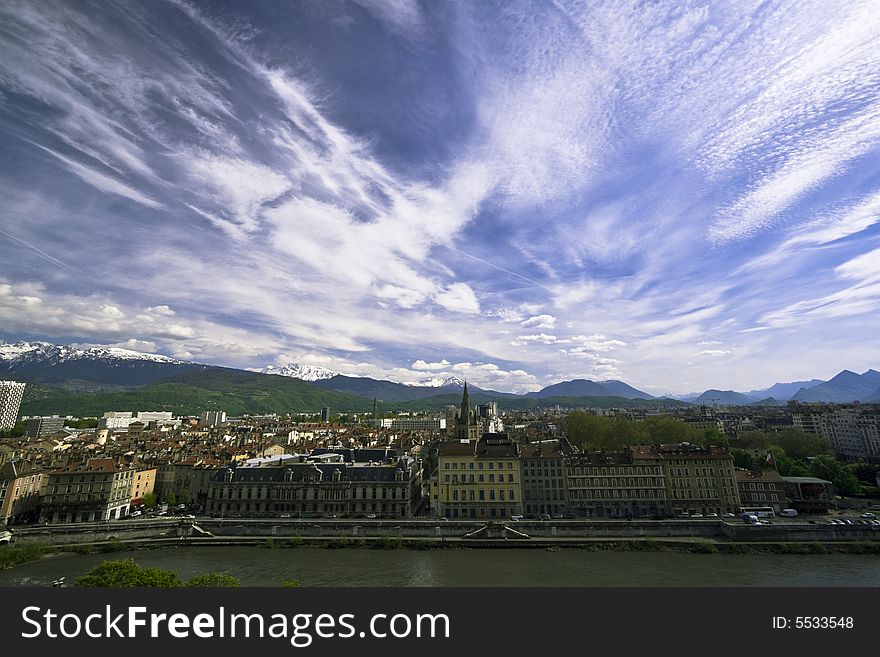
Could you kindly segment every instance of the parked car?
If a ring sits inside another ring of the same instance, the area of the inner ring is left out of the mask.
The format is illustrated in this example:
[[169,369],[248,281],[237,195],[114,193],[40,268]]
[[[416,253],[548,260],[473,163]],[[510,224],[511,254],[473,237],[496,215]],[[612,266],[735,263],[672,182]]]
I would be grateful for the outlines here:
[[377,515],[372,513],[371,514],[367,514],[366,517],[368,519],[377,519]]
[[703,515],[700,513],[695,513],[690,515],[691,518],[703,518]]
[[543,514],[539,514],[536,516],[537,520],[542,521],[546,521],[551,519],[551,515],[545,513]]
[[876,518],[876,515],[873,513],[868,512],[861,514],[860,518],[872,520]]
[[512,521],[519,521],[523,520],[523,516],[521,515],[515,515],[511,516],[511,518]]
[[719,517],[717,513],[710,513],[705,517],[710,518],[717,518]]
[[142,512],[139,510],[134,510],[130,515],[130,517],[137,517],[142,515]]
[[564,519],[564,516],[561,514],[552,514],[552,519]]
[[729,512],[727,513],[722,514],[723,519],[724,518],[734,518],[736,517],[735,514]]

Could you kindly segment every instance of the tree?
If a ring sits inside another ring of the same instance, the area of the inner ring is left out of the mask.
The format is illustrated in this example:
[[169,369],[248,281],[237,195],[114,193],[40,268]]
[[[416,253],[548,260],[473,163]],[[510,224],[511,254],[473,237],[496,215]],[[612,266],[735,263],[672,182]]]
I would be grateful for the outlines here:
[[77,579],[76,583],[78,587],[95,588],[103,587],[108,588],[159,587],[163,588],[180,587],[181,583],[176,573],[156,568],[143,568],[139,566],[131,559],[105,561]]
[[735,467],[747,470],[752,470],[754,467],[753,458],[752,454],[745,450],[735,448],[730,451],[733,457]]
[[822,455],[830,453],[830,445],[823,439],[793,428],[782,431],[775,437],[775,441],[786,450],[789,455],[795,458],[805,459],[809,457]]
[[165,500],[168,504],[172,506],[177,504],[177,498],[176,494],[172,491],[166,496],[166,500]]
[[236,578],[226,573],[214,572],[210,572],[197,575],[190,579],[186,586],[191,587],[229,588],[234,587],[240,587],[240,581]]
[[146,508],[154,508],[157,503],[156,497],[154,493],[148,493],[143,496],[143,503]]
[[765,449],[769,447],[771,443],[770,437],[764,431],[747,431],[739,434],[737,441],[737,446],[746,449]]
[[689,425],[684,421],[672,418],[647,418],[644,423],[648,430],[651,443],[678,443],[687,442],[698,444],[703,442],[703,434],[697,429]]
[[567,436],[571,443],[585,450],[593,450],[601,448],[602,437],[608,423],[606,419],[584,411],[572,411],[566,418],[565,423]]
[[284,588],[300,588],[302,585],[300,581],[295,579],[290,580],[283,580],[281,586]]
[[812,476],[828,480],[833,483],[838,493],[842,495],[854,495],[860,492],[858,480],[854,475],[847,470],[833,457],[829,455],[822,455],[813,459],[811,463]]

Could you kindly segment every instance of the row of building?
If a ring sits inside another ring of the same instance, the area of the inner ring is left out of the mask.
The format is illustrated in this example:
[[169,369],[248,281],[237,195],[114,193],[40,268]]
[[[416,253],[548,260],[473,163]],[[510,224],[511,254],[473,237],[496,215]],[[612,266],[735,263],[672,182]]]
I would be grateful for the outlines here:
[[870,460],[880,461],[880,407],[856,405],[844,407],[827,407],[811,406],[792,413],[793,426],[807,433],[820,437],[829,443],[840,460],[855,462]]
[[430,478],[431,507],[435,514],[452,519],[504,520],[515,516],[577,518],[651,518],[736,513],[743,507],[770,506],[777,512],[790,505],[806,512],[825,512],[834,505],[834,490],[830,482],[809,478],[784,478],[774,471],[753,472],[736,469],[727,449],[686,444],[638,446],[619,451],[582,453],[572,448],[564,439],[521,444],[502,434],[484,434],[478,439],[460,438],[437,445],[437,466]]

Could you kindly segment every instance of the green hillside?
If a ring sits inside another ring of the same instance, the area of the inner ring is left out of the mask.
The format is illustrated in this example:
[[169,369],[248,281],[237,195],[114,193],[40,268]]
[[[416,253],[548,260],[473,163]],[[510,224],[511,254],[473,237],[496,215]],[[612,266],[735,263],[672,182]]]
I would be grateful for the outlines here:
[[229,415],[304,412],[317,412],[321,407],[328,406],[335,412],[354,412],[372,410],[372,401],[341,393],[321,390],[297,379],[222,368],[212,368],[205,371],[186,374],[133,390],[90,394],[78,394],[63,389],[32,386],[28,387],[20,412],[24,415],[41,415],[52,414],[82,416],[98,416],[109,410],[123,411],[154,410],[172,411],[178,415],[195,415],[207,410],[225,410]]
[[[479,393],[469,394],[470,403],[475,404],[484,404],[490,401],[498,401],[501,410],[529,410],[550,408],[557,405],[563,408],[666,408],[687,406],[688,404],[675,400],[665,399],[632,399],[621,397],[555,397],[537,398],[521,396],[507,396],[503,398]],[[461,394],[438,395],[409,402],[390,402],[381,404],[382,410],[432,410],[437,411],[445,409],[449,405],[459,406],[461,402]]]
[[[178,415],[195,415],[208,410],[225,410],[229,415],[316,412],[322,407],[329,406],[333,412],[367,412],[372,410],[372,400],[348,394],[318,388],[299,379],[210,366],[204,370],[185,373],[160,382],[132,389],[84,393],[75,392],[68,387],[28,386],[20,413],[24,415],[71,415],[81,417],[99,416],[107,411],[171,411]],[[659,408],[683,404],[665,399],[636,400],[619,397],[561,397],[533,398],[521,396],[498,396],[477,392],[469,396],[472,404],[482,404],[496,399],[505,410],[527,410],[560,406],[564,408],[627,408],[646,407]],[[460,393],[449,393],[406,402],[380,402],[381,411],[442,411],[449,405],[461,405]]]

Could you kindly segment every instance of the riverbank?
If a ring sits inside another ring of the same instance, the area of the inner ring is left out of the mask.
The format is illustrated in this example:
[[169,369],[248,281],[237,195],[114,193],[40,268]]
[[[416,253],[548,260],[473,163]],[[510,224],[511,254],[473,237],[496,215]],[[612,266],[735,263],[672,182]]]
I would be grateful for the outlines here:
[[880,559],[875,555],[834,553],[822,554],[775,553],[760,545],[746,553],[711,552],[697,546],[691,553],[685,545],[650,547],[636,544],[618,545],[612,542],[590,547],[521,550],[461,547],[433,549],[384,548],[349,545],[334,547],[305,544],[290,547],[212,545],[208,547],[168,545],[95,554],[58,554],[0,571],[0,586],[49,586],[60,577],[71,583],[107,559],[133,559],[139,566],[174,571],[182,581],[208,571],[230,574],[246,586],[281,586],[285,580],[298,580],[305,587],[328,586],[350,587],[357,586],[537,586],[542,587],[601,586],[880,586]]
[[272,550],[287,550],[299,548],[378,550],[508,550],[521,549],[550,551],[577,550],[592,552],[655,552],[701,554],[769,554],[812,555],[837,554],[880,555],[880,542],[860,541],[807,542],[785,541],[735,542],[694,537],[690,538],[629,539],[622,540],[605,538],[553,540],[511,541],[460,539],[428,539],[379,536],[366,538],[310,537],[294,537],[283,539],[252,537],[215,537],[112,540],[77,544],[53,545],[37,543],[0,547],[0,570],[50,557],[65,554],[110,554],[126,551],[143,551],[182,548],[253,547]]

